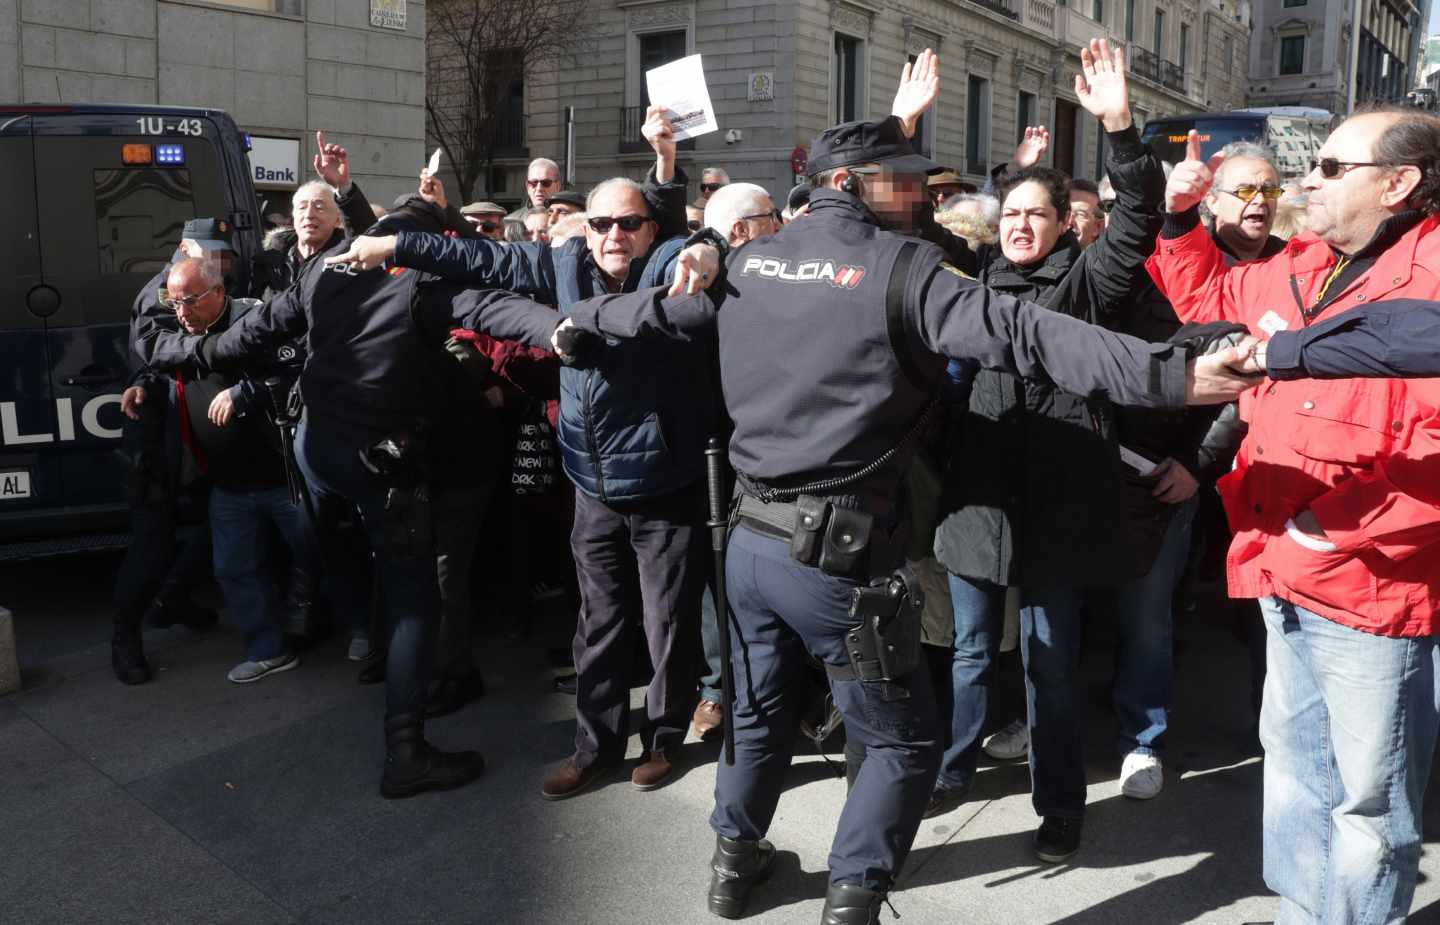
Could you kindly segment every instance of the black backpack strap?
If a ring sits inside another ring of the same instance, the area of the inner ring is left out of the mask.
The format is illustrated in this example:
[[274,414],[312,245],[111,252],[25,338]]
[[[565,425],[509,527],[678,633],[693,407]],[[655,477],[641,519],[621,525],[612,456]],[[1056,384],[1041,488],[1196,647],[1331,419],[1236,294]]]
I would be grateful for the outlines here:
[[933,392],[935,385],[922,372],[916,361],[917,344],[907,329],[905,318],[905,296],[909,273],[919,244],[913,241],[907,241],[902,244],[891,273],[886,292],[886,314],[888,338],[893,352],[904,376],[918,389],[926,393]]

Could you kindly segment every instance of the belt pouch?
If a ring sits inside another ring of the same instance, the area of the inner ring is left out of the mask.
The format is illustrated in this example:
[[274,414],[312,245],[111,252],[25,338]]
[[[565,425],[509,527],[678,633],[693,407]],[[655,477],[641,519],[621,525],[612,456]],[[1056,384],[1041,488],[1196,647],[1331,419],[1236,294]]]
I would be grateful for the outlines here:
[[791,540],[791,555],[794,560],[804,565],[815,566],[820,560],[825,524],[831,505],[823,499],[802,494],[795,501],[795,525]]
[[825,531],[820,553],[819,568],[827,574],[842,577],[855,577],[864,570],[874,518],[866,513],[847,508],[831,505],[829,522]]

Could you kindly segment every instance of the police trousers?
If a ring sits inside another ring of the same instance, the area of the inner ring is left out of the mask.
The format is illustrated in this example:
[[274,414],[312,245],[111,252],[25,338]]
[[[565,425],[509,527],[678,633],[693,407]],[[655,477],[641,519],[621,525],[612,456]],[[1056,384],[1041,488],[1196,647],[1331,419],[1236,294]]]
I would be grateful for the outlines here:
[[[831,666],[849,664],[844,645],[853,581],[830,576],[792,560],[788,543],[761,535],[741,525],[731,533],[726,569],[727,587],[734,618],[730,623],[734,688],[735,765],[719,764],[711,827],[725,837],[750,840],[765,836],[775,811],[798,735],[809,652]],[[829,858],[830,882],[889,890],[914,840],[937,775],[941,755],[936,710],[927,672],[922,665],[899,683],[830,681],[835,703],[843,716],[848,741],[864,746],[866,758],[844,806]]]

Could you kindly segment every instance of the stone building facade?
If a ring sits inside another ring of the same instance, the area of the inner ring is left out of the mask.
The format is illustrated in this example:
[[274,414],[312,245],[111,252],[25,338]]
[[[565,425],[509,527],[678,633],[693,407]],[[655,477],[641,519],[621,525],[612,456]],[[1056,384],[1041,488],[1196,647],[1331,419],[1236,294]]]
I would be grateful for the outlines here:
[[[413,190],[424,159],[425,10],[422,0],[377,4],[372,0],[0,0],[0,101],[38,103],[128,103],[209,107],[227,110],[243,129],[295,164],[295,181],[311,176],[315,129],[350,149],[353,175],[373,201],[386,204],[402,191]],[[373,24],[375,10],[388,14],[389,28]],[[282,196],[286,182],[265,183]]]
[[1081,109],[1073,91],[1080,44],[1098,35],[1130,44],[1133,102],[1138,119],[1241,106],[1247,73],[1248,5],[1228,0],[976,0],[596,0],[587,19],[592,31],[584,51],[530,76],[526,89],[525,155],[501,162],[491,196],[516,202],[523,184],[524,157],[545,156],[564,161],[567,106],[575,109],[575,182],[582,189],[617,173],[639,176],[651,161],[638,130],[645,97],[643,68],[687,54],[701,53],[721,131],[700,137],[680,157],[695,181],[701,166],[723,165],[734,179],[757,182],[781,197],[795,180],[790,161],[825,127],[848,118],[876,118],[887,114],[905,58],[932,47],[941,58],[942,95],[922,125],[922,147],[938,160],[981,183],[988,167],[1008,158],[1025,124],[1046,124],[1053,134],[1052,162],[1078,176],[1096,177],[1102,150],[1098,123]]
[[1416,81],[1419,30],[1423,28],[1422,13],[1429,4],[1405,0],[1257,0],[1250,53],[1250,106],[1308,106],[1342,115],[1367,102],[1399,102]]

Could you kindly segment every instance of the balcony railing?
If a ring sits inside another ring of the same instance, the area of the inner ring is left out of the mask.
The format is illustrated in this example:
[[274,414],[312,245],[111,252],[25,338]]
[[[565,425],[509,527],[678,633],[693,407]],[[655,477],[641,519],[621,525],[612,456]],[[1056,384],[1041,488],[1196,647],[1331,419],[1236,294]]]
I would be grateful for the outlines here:
[[1050,0],[1025,0],[1025,24],[1038,30],[1049,33],[1053,33],[1055,29],[1056,4]]
[[522,115],[498,115],[494,123],[494,157],[511,158],[528,157],[528,149],[526,145],[526,118]]
[[1014,7],[1013,0],[970,0],[971,3],[1011,19],[1019,20],[1020,16]]
[[[635,153],[646,153],[651,151],[650,145],[644,138],[641,130],[645,121],[646,107],[642,106],[621,107],[620,113],[621,129],[619,148],[620,154]],[[677,150],[694,150],[695,140],[691,138],[682,140],[677,143]]]
[[1182,93],[1185,91],[1185,79],[1183,67],[1159,57],[1149,50],[1131,44],[1127,50],[1130,71],[1155,83]]

